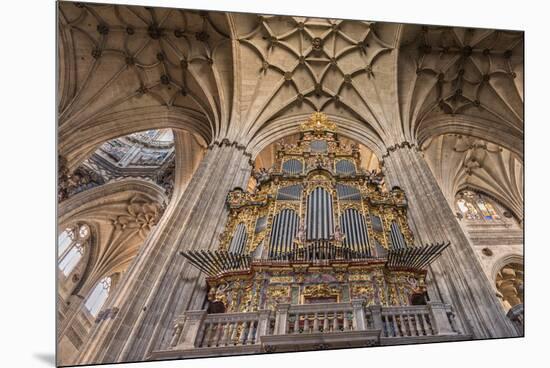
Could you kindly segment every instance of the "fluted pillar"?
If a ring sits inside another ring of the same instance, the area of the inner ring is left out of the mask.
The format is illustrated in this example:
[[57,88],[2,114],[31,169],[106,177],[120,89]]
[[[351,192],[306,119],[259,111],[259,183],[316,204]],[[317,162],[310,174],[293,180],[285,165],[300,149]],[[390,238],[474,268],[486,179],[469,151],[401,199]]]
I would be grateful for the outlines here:
[[251,171],[250,156],[240,147],[224,142],[219,146],[215,144],[209,148],[183,194],[169,205],[161,221],[150,235],[106,307],[119,307],[119,312],[116,318],[102,322],[95,327],[89,340],[83,347],[77,363],[102,363],[143,360],[154,350],[169,345],[173,322],[176,316],[188,309],[201,309],[205,299],[205,285],[202,276],[178,254],[180,250],[197,249],[208,249],[216,246],[218,238],[226,221],[225,199],[227,192],[237,186],[245,188]]
[[457,313],[458,327],[476,339],[500,337],[516,336],[513,326],[507,319],[490,283],[485,275],[469,242],[422,155],[414,146],[402,145],[393,147],[384,157],[383,167],[389,187],[398,186],[405,191],[409,202],[409,221],[415,236],[415,244],[422,244],[445,241],[450,241],[451,245],[443,253],[430,267],[428,276],[430,299],[453,304]]

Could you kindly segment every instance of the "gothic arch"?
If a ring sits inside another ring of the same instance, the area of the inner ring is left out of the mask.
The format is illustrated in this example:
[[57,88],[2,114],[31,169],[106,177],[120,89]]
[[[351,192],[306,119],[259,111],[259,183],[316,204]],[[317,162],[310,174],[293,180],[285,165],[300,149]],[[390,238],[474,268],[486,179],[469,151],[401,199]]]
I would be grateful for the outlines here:
[[[523,133],[523,94],[522,90],[523,60],[523,32],[440,26],[403,25],[400,29],[399,39],[398,70],[400,76],[398,84],[402,125],[404,136],[423,140],[419,131],[426,122],[441,120],[440,124],[447,124],[457,117],[474,121],[477,125],[472,133],[483,139],[494,139],[497,144],[519,153],[522,146],[519,141]],[[499,133],[489,132],[494,126],[498,126]],[[504,131],[503,137],[492,137]]]
[[[184,13],[170,9],[120,5],[103,5],[69,3],[58,6],[60,42],[59,53],[62,80],[59,87],[60,99],[58,122],[60,128],[59,141],[61,154],[66,155],[71,167],[74,160],[79,161],[78,151],[82,143],[94,145],[114,137],[104,131],[110,127],[98,127],[116,118],[115,128],[119,128],[124,123],[120,117],[130,111],[148,113],[148,109],[161,114],[174,114],[167,120],[189,120],[182,126],[201,136],[208,142],[214,137],[225,132],[229,124],[232,111],[234,82],[233,59],[233,45],[228,16],[222,13],[190,11]],[[178,128],[169,123],[158,123],[159,128],[165,127]],[[139,121],[130,125],[130,129],[136,129]],[[147,116],[142,120],[155,119],[155,116]],[[183,32],[183,28],[194,37],[189,37]],[[149,125],[140,130],[154,127]]]
[[510,210],[521,223],[523,216],[523,164],[513,152],[492,143],[471,136],[452,134],[443,134],[425,140],[422,149],[425,158],[448,202],[453,209],[456,195],[459,191],[469,187],[476,191],[485,193]]
[[84,273],[77,287],[73,293],[86,294],[91,285],[95,283],[99,277],[109,273],[119,272],[124,268],[128,266],[151,229],[160,219],[163,209],[166,205],[167,199],[162,188],[152,182],[136,179],[126,179],[106,184],[77,194],[59,204],[59,227],[62,228],[70,223],[83,222],[90,224],[94,229],[96,246],[92,250]]
[[[251,154],[254,159],[263,149],[285,137],[300,132],[300,127],[298,123],[308,120],[311,114],[296,115],[275,119],[264,125],[251,139],[247,147],[247,151]],[[373,129],[359,122],[339,116],[332,116],[331,114],[330,119],[338,125],[338,134],[351,139],[366,146],[374,152],[377,158],[381,158],[385,150],[385,146],[383,140],[376,133]]]
[[78,126],[70,130],[61,129],[59,135],[59,152],[67,158],[69,168],[73,169],[103,143],[109,140],[133,133],[150,129],[159,129],[168,128],[185,130],[195,134],[203,140],[204,145],[210,143],[213,133],[207,122],[200,115],[192,114],[179,108],[171,108],[151,106],[107,114],[94,120],[94,123],[83,127]]
[[[84,253],[70,273],[66,276],[64,280],[60,282],[60,287],[59,291],[67,298],[78,293],[89,273],[90,268],[89,266],[94,262],[97,257],[98,249],[97,245],[98,233],[98,229],[95,222],[91,221],[76,221],[73,226],[79,226],[86,225],[90,232],[87,240],[85,244]],[[57,265],[61,261],[58,253]],[[61,226],[60,231],[61,231],[65,228]],[[58,274],[60,271],[58,268]]]
[[522,255],[518,254],[508,254],[503,256],[496,260],[491,268],[491,273],[490,271],[491,278],[491,282],[495,282],[498,272],[505,266],[512,263],[515,263],[523,265],[524,263],[524,258]]
[[489,141],[513,152],[523,161],[523,133],[518,131],[513,131],[504,127],[500,123],[479,117],[468,116],[459,114],[453,115],[441,115],[422,120],[416,128],[416,139],[420,147],[430,138],[445,134],[456,134],[465,135]]

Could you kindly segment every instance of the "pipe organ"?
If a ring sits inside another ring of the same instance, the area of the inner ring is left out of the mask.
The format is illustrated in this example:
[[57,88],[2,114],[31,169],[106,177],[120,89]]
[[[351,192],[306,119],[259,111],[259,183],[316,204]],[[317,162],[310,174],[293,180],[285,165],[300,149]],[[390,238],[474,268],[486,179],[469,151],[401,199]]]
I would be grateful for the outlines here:
[[[190,262],[207,274],[210,302],[222,303],[226,312],[242,312],[273,308],[279,303],[301,304],[319,302],[349,301],[353,298],[364,298],[368,304],[389,305],[408,305],[427,296],[424,281],[426,265],[439,255],[448,244],[438,244],[421,247],[413,245],[413,236],[407,222],[407,200],[404,192],[396,187],[389,190],[384,185],[382,172],[366,172],[361,167],[361,157],[358,145],[345,145],[339,139],[335,125],[323,113],[314,113],[309,120],[300,125],[300,138],[296,144],[279,144],[274,167],[253,172],[257,182],[255,191],[248,192],[236,187],[226,198],[229,214],[225,230],[221,236],[217,252],[191,251],[182,253]],[[307,290],[330,290],[330,295],[323,292],[308,294]]]

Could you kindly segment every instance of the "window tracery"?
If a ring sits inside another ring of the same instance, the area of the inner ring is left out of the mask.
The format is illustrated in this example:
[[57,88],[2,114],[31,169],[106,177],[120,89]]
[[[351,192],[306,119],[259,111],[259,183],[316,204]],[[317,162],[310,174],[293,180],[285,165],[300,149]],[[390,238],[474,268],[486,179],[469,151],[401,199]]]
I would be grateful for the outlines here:
[[497,206],[492,203],[484,196],[465,189],[457,195],[456,204],[460,216],[466,218],[467,220],[480,221],[486,221],[501,220],[502,218],[501,214],[497,210]]
[[84,224],[66,228],[59,236],[58,241],[58,269],[66,276],[70,275],[70,274],[83,257],[90,237],[90,230],[89,225]]
[[92,316],[96,317],[104,304],[108,298],[109,294],[112,284],[112,277],[105,277],[99,281],[86,301],[85,306],[88,310]]

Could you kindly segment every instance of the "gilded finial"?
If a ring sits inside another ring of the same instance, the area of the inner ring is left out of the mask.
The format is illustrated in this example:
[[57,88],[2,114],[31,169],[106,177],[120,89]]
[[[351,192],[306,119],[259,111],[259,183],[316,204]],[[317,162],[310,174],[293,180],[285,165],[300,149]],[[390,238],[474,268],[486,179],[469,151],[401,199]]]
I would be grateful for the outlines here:
[[326,114],[321,112],[313,112],[308,121],[302,123],[300,127],[302,131],[328,132],[336,132],[336,124],[329,120]]

